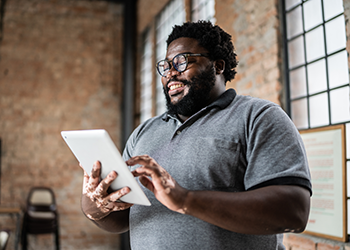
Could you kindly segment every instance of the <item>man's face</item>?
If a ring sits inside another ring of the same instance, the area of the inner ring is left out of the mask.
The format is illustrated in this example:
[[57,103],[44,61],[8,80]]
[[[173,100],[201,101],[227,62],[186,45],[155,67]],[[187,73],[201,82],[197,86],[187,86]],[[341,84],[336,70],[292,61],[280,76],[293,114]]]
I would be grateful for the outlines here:
[[[185,71],[181,72],[176,71],[172,65],[166,77],[162,77],[162,82],[165,95],[167,102],[167,107],[170,112],[186,116],[190,116],[216,99],[212,90],[215,86],[215,72],[213,62],[206,57],[190,56],[188,59],[188,65]],[[183,53],[204,54],[209,52],[202,47],[198,45],[198,41],[196,39],[188,38],[180,38],[173,41],[168,47],[166,59],[171,60],[178,54]]]

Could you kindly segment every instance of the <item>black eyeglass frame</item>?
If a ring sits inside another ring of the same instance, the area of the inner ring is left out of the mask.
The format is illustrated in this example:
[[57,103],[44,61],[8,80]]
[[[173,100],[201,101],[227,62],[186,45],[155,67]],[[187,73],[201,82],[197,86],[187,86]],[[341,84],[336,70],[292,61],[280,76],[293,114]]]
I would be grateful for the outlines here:
[[[182,72],[183,72],[187,69],[188,63],[188,57],[191,56],[200,56],[207,57],[210,55],[207,53],[198,54],[184,53],[179,53],[181,54],[177,54],[172,60],[160,60],[156,65],[157,72],[163,77],[166,77],[167,74],[172,67],[174,67],[174,69],[181,73]],[[185,57],[186,61],[186,66],[183,70],[179,70],[174,64],[174,59],[181,55]],[[159,64],[163,62],[167,62],[170,66],[169,68],[164,75],[160,72],[159,68]]]

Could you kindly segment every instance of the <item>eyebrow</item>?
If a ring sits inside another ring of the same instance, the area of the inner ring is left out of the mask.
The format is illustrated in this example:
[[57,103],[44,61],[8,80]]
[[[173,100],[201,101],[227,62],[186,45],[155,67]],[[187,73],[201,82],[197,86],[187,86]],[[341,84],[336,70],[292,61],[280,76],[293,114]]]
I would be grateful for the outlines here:
[[195,54],[197,53],[189,52],[182,52],[177,54],[171,59],[166,58],[163,60],[167,60],[170,61],[175,57],[180,54]]

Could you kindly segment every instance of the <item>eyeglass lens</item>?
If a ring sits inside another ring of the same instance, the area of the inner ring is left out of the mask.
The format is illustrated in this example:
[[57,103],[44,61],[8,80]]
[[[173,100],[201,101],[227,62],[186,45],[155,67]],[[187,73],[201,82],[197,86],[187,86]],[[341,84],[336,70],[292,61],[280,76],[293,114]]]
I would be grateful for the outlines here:
[[[186,70],[187,65],[187,61],[185,56],[182,54],[178,54],[180,55],[175,56],[172,61],[173,66],[178,72],[182,72],[185,70]],[[158,69],[159,73],[163,76],[167,76],[166,75],[169,69],[170,71],[171,66],[169,62],[165,60],[162,61],[158,63]]]

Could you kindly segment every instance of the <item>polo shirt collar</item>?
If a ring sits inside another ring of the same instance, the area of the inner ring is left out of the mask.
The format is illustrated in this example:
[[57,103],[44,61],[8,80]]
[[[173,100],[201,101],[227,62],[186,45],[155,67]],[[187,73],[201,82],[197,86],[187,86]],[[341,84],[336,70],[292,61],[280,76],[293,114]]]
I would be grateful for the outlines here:
[[[235,90],[233,89],[228,89],[216,100],[205,108],[208,109],[213,109],[211,108],[217,107],[221,109],[225,109],[234,99],[236,96],[237,95]],[[165,121],[168,121],[170,117],[171,118],[175,118],[177,117],[173,114],[166,112],[162,115],[162,119]]]
[[207,108],[217,107],[221,109],[225,109],[234,99],[236,96],[236,91],[233,89],[228,89],[215,101],[209,105],[208,106]]

